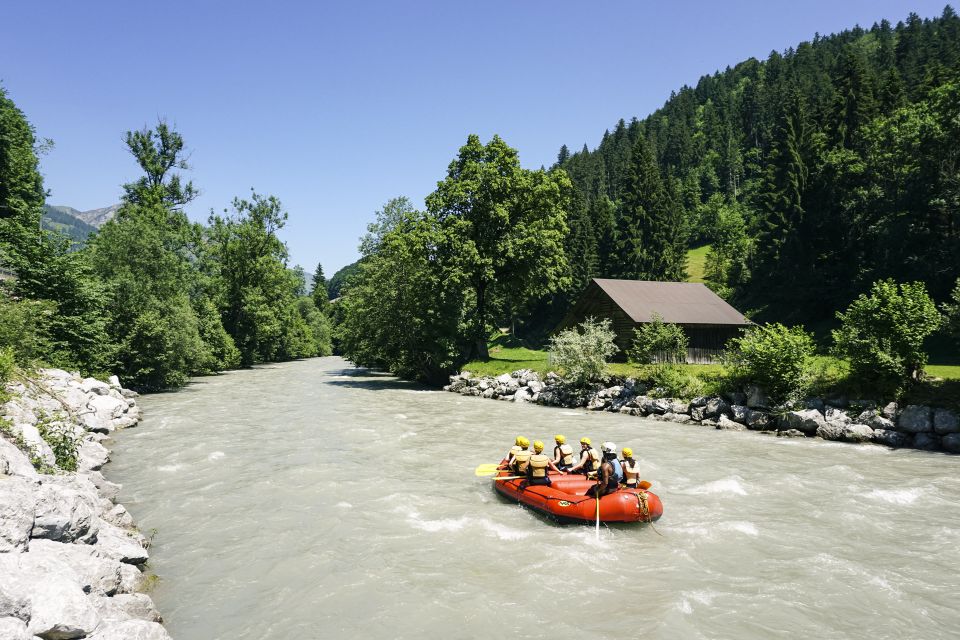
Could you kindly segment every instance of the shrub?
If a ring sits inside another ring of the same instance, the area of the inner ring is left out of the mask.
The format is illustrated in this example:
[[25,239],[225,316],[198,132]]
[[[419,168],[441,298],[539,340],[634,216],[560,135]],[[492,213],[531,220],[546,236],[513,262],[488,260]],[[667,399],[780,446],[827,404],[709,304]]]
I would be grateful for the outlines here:
[[730,368],[732,377],[739,383],[751,382],[758,384],[774,399],[781,400],[802,395],[809,384],[811,362],[814,352],[813,338],[800,327],[789,328],[778,323],[748,328],[743,336],[730,340],[721,360]]
[[682,328],[678,324],[665,323],[662,317],[654,313],[650,323],[642,324],[640,328],[634,330],[634,338],[632,346],[627,355],[630,361],[638,363],[649,363],[657,361],[674,362],[685,362],[688,339]]
[[946,327],[948,332],[960,343],[960,278],[958,278],[951,294],[951,302],[943,304],[943,310],[946,320]]
[[550,339],[550,351],[549,360],[552,365],[559,369],[568,382],[578,385],[601,378],[605,371],[607,359],[619,350],[614,343],[615,334],[611,327],[610,319],[597,322],[592,318],[588,318],[576,327],[562,331]]
[[0,401],[4,397],[3,385],[11,379],[15,370],[16,366],[13,349],[10,347],[0,347]]
[[78,449],[81,438],[75,434],[71,425],[61,422],[54,422],[44,415],[37,423],[38,430],[43,439],[50,447],[54,455],[56,466],[65,471],[77,471]]
[[927,362],[927,355],[923,349],[923,341],[941,326],[943,318],[921,282],[898,284],[890,279],[874,282],[869,295],[862,295],[852,302],[845,313],[838,312],[837,317],[842,323],[840,328],[832,332],[835,354],[849,359],[852,374],[885,385],[894,386],[920,377]]
[[707,385],[698,376],[692,375],[681,366],[667,364],[653,367],[650,382],[655,395],[662,397],[682,398],[689,399],[704,394]]

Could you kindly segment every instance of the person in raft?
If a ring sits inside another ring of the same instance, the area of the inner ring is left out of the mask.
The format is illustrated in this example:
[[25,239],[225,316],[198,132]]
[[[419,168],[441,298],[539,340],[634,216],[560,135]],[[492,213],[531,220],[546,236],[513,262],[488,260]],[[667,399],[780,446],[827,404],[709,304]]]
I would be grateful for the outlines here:
[[516,436],[515,443],[508,452],[507,461],[507,466],[509,469],[512,465],[513,459],[516,454],[526,449],[529,445],[529,440],[523,436]]
[[594,474],[599,470],[601,461],[600,454],[591,445],[591,441],[589,437],[584,437],[580,439],[581,447],[581,454],[579,462],[568,470],[569,473],[580,473],[588,476],[592,473]]
[[554,457],[553,462],[560,471],[568,471],[574,464],[573,448],[567,443],[564,435],[558,433],[555,437],[556,445],[554,449]]
[[509,464],[509,468],[517,475],[525,475],[532,453],[528,448],[530,444],[529,440],[524,437],[519,445],[523,448],[514,454],[510,463]]
[[609,461],[613,468],[618,484],[624,480],[624,474],[622,466],[620,462],[617,458],[617,448],[615,444],[609,441],[602,444],[601,449],[605,461]]
[[527,485],[542,485],[551,486],[551,481],[548,475],[548,470],[553,470],[563,474],[564,472],[560,470],[548,456],[543,454],[544,443],[540,441],[534,441],[534,454],[530,457],[529,462],[526,468]]
[[[616,468],[619,467],[619,462],[616,458],[615,445],[608,442],[603,444],[604,454],[604,459],[600,466],[598,474],[598,483],[589,488],[586,495],[593,497],[602,497],[618,490],[620,480],[617,475]],[[607,448],[613,449],[612,457]]]
[[622,449],[623,458],[621,464],[624,476],[624,482],[627,488],[637,488],[639,483],[639,463],[633,459],[633,450],[627,446]]

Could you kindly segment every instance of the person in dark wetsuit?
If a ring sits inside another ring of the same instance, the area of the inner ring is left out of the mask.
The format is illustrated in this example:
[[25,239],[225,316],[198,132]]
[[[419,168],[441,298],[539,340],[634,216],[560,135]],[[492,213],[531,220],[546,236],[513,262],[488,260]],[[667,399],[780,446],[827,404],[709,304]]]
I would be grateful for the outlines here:
[[623,473],[622,468],[616,455],[616,445],[611,442],[606,442],[602,444],[603,458],[598,475],[598,484],[594,485],[588,490],[587,495],[596,497],[598,489],[600,497],[618,491],[620,482],[623,480]]

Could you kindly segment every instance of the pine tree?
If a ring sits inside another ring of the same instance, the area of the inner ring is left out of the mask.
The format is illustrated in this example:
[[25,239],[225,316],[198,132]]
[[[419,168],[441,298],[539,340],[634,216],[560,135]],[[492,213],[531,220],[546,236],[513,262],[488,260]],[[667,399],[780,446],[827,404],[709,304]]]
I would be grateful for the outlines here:
[[312,289],[311,296],[317,309],[325,313],[329,304],[327,282],[323,272],[322,264],[318,263],[317,267],[313,275],[312,282]]

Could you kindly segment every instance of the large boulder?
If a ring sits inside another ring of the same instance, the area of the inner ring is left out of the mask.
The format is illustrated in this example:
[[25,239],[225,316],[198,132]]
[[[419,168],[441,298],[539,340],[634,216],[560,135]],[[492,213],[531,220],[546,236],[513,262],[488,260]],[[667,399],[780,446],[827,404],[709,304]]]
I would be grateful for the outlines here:
[[718,419],[716,429],[722,430],[743,431],[747,429],[745,425],[730,419],[725,415],[721,414]]
[[691,419],[695,421],[702,421],[706,418],[705,413],[705,407],[701,406],[695,407],[691,406],[690,413]]
[[146,540],[141,534],[123,529],[107,522],[102,522],[95,546],[98,552],[107,557],[115,559],[128,564],[139,565],[145,563],[149,557],[146,547]]
[[807,409],[799,411],[790,411],[782,415],[779,421],[781,431],[796,430],[808,435],[812,435],[817,433],[818,428],[826,425],[826,421],[821,413],[814,409]]
[[943,435],[960,432],[960,422],[957,413],[943,408],[936,408],[933,413],[933,426],[936,433]]
[[751,410],[745,405],[737,404],[733,404],[730,408],[733,420],[745,424],[747,421]]
[[940,450],[941,444],[941,437],[931,432],[919,432],[914,435],[912,446],[917,449],[929,451],[936,451]]
[[874,431],[870,426],[859,424],[845,424],[843,430],[842,439],[847,442],[859,443],[872,442]]
[[29,541],[34,525],[36,498],[33,482],[21,477],[2,475],[0,479],[0,553],[11,552],[23,552],[28,550]]
[[897,421],[897,425],[898,429],[905,432],[917,434],[924,432],[929,432],[933,430],[932,415],[930,407],[923,405],[908,405],[901,413]]
[[669,413],[680,414],[688,414],[690,410],[690,404],[681,400],[671,400]]
[[109,454],[109,450],[100,443],[88,438],[84,438],[80,443],[77,450],[77,464],[79,469],[83,471],[95,471],[101,469],[110,459]]
[[826,422],[839,424],[843,425],[853,423],[852,419],[842,410],[836,407],[830,406],[825,406],[824,417]]
[[118,594],[112,597],[100,597],[94,598],[94,604],[104,621],[121,621],[133,619],[144,620],[150,622],[162,622],[162,619],[151,598],[145,593],[133,593],[131,594]]
[[509,383],[512,379],[509,374],[504,373],[496,378],[496,382],[500,384],[505,384]]
[[32,424],[16,424],[14,427],[15,432],[19,432],[25,444],[42,463],[50,467],[54,467],[56,463],[56,458],[51,448],[42,437],[37,427]]
[[30,634],[48,640],[65,640],[87,637],[101,624],[99,616],[77,580],[75,574],[70,567],[51,559],[43,560],[32,558],[33,553],[11,555],[0,553],[0,572],[6,587],[13,590],[29,602],[30,616],[27,628]]
[[679,413],[669,412],[660,416],[662,420],[672,422],[683,424],[686,424],[692,421],[692,419],[690,415],[683,413]]
[[772,406],[768,397],[762,388],[756,385],[751,385],[747,387],[746,394],[746,405],[752,409],[768,409]]
[[527,387],[534,393],[540,393],[544,388],[544,383],[537,379],[530,379],[527,383]]
[[44,482],[37,491],[36,514],[32,536],[36,538],[43,538],[65,542],[79,541],[89,541],[96,538],[100,521],[96,514],[95,503],[91,504],[90,497],[70,487],[50,482]]
[[532,400],[533,396],[533,392],[527,387],[521,387],[513,394],[513,401],[518,402],[527,402]]
[[816,432],[817,436],[825,440],[837,441],[843,439],[844,426],[840,424],[827,422],[817,427]]
[[[23,594],[0,582],[0,618],[4,618],[11,617],[20,619],[24,622],[28,622],[30,618],[30,603]],[[4,637],[0,634],[0,638]]]
[[0,617],[0,637],[4,640],[31,640],[32,636],[28,632],[26,623],[20,619],[12,617]]
[[911,436],[894,430],[886,429],[875,429],[872,435],[872,439],[874,443],[880,444],[895,448],[908,447],[911,443]]
[[880,414],[885,418],[889,420],[895,420],[897,416],[898,410],[899,408],[897,402],[889,402],[880,410]]
[[165,628],[159,623],[142,620],[128,620],[120,622],[107,622],[91,636],[88,640],[171,640]]
[[717,397],[713,397],[708,400],[705,406],[704,416],[708,418],[717,418],[722,415],[730,416],[731,412],[730,405],[724,399]]
[[4,473],[13,476],[25,478],[35,483],[39,480],[39,475],[25,454],[12,443],[0,435],[0,464],[4,469]]
[[860,413],[856,419],[856,423],[865,424],[876,430],[895,430],[896,428],[892,421],[879,415],[874,410],[868,409]]
[[960,433],[952,433],[943,436],[941,439],[941,446],[943,450],[952,453],[960,453]]
[[84,592],[101,595],[112,595],[118,591],[120,584],[120,562],[100,555],[93,546],[81,544],[67,544],[44,539],[33,540],[30,549],[30,560],[50,570],[55,570],[60,563],[69,567]]
[[748,429],[762,431],[774,429],[774,420],[770,413],[751,409],[746,417],[745,423]]
[[105,396],[109,395],[110,387],[108,384],[94,378],[86,378],[81,381],[80,386],[84,393]]

